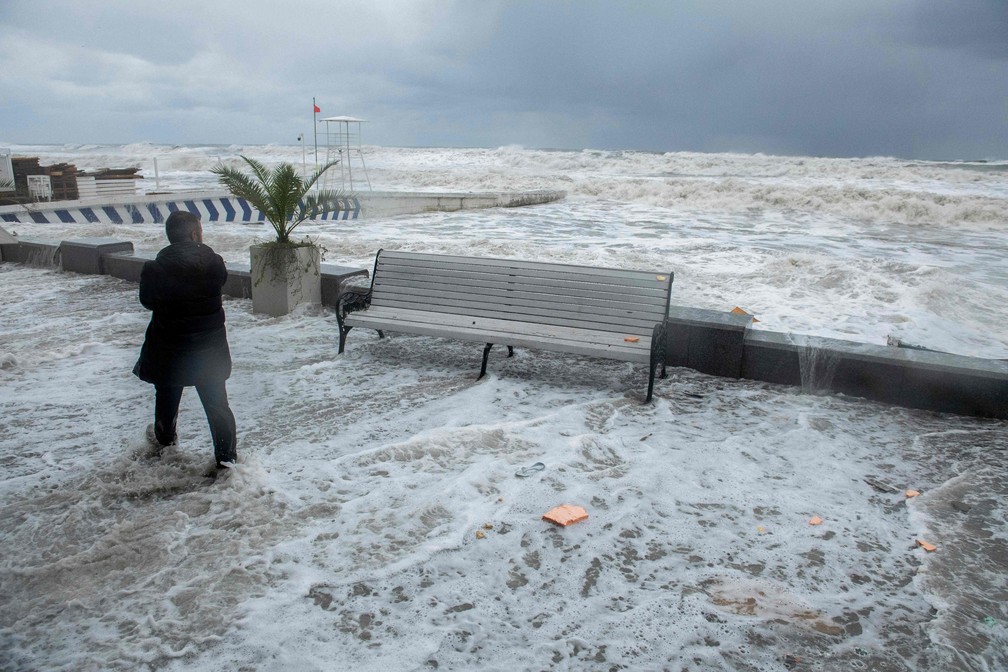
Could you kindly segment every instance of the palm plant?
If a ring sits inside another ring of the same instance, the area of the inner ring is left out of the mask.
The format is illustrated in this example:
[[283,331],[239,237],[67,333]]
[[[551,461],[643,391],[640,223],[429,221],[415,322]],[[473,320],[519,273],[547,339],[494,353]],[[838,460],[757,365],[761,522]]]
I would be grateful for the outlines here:
[[252,175],[220,164],[211,170],[232,194],[259,210],[275,231],[275,240],[250,247],[250,256],[253,284],[253,311],[279,315],[288,313],[297,304],[303,302],[320,303],[320,264],[325,252],[323,247],[310,239],[291,241],[292,232],[304,221],[339,209],[342,190],[317,190],[309,194],[324,172],[338,162],[328,162],[305,181],[291,163],[281,163],[271,170],[256,160],[240,156],[252,170]]
[[320,168],[307,180],[303,180],[291,163],[281,163],[271,170],[260,162],[242,155],[241,157],[253,171],[251,176],[237,169],[222,165],[216,166],[210,170],[219,177],[221,183],[236,197],[245,199],[248,203],[260,211],[276,232],[276,243],[283,245],[292,245],[290,238],[292,231],[305,220],[322,215],[337,209],[344,194],[342,190],[320,190],[308,193],[326,170],[335,165],[338,161],[329,162]]

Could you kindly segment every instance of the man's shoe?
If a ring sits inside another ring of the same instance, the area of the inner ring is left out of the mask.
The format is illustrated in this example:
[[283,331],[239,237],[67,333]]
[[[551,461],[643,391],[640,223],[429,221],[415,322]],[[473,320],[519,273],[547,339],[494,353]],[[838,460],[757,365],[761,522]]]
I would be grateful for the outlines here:
[[161,443],[157,437],[154,424],[148,424],[145,434],[147,440],[151,445],[159,450],[165,446],[172,445],[177,445],[177,436],[167,443]]
[[221,474],[234,467],[236,460],[231,460],[223,461],[213,460],[203,472],[203,476],[206,478],[216,478]]
[[157,439],[153,423],[149,424],[146,429],[145,434],[149,449],[148,456],[155,458],[162,458],[163,447]]

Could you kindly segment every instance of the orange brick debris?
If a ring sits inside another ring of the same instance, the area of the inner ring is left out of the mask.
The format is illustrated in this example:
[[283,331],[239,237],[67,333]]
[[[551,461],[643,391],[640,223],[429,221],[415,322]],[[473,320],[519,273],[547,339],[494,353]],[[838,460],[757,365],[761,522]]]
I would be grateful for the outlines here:
[[585,509],[579,506],[565,504],[554,508],[543,515],[542,519],[556,524],[562,526],[567,526],[587,519],[588,515]]

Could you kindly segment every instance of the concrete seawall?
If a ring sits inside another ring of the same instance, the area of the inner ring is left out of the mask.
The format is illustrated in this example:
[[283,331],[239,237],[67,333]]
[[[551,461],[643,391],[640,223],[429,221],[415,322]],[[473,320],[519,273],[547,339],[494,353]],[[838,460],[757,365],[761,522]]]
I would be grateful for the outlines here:
[[[138,283],[144,263],[155,257],[156,253],[136,253],[131,242],[99,238],[55,242],[51,241],[20,241],[10,242],[10,238],[0,237],[0,261],[22,263],[36,266],[57,267],[64,271],[91,274],[102,274]],[[340,292],[353,277],[357,283],[366,282],[370,274],[367,269],[323,263],[320,268],[322,296],[322,304],[335,307]],[[225,295],[237,298],[251,298],[252,282],[249,264],[227,264],[228,279],[222,291]]]
[[[672,305],[665,326],[666,365],[689,368],[708,374],[799,387],[810,393],[837,393],[906,407],[987,418],[1008,419],[1008,361],[975,358],[945,353],[751,329],[751,316]],[[131,242],[108,239],[91,239],[55,242],[18,240],[0,228],[0,261],[59,268],[71,272],[108,275],[137,283],[144,263],[155,255],[148,253],[135,253]],[[365,269],[322,264],[322,304],[333,307],[341,290],[348,282],[365,283],[370,273]],[[250,299],[252,282],[247,264],[230,264],[226,295]]]
[[981,417],[1008,419],[1008,361],[976,358],[931,351],[751,329],[751,317],[732,313],[673,306],[666,327],[666,364],[674,366],[683,366],[710,374],[799,387],[810,393],[837,393],[906,407]]
[[[33,223],[59,223],[162,224],[171,212],[179,210],[188,211],[199,216],[204,223],[225,222],[257,223],[265,220],[260,212],[245,201],[220,191],[207,191],[122,197],[88,201],[42,202],[11,206],[0,206],[0,224]],[[499,207],[516,207],[548,203],[563,199],[566,192],[551,190],[489,193],[409,192],[365,192],[341,198],[337,209],[317,218],[326,221]]]

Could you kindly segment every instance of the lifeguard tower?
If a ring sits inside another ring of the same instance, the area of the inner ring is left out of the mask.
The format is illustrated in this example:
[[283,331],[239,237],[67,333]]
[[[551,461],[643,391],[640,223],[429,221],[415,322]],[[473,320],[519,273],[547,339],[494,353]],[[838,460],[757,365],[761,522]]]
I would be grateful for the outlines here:
[[318,120],[322,124],[326,124],[324,133],[327,148],[326,163],[339,160],[340,184],[335,185],[335,168],[330,169],[322,179],[324,188],[336,188],[337,186],[345,191],[354,192],[353,163],[359,163],[357,182],[361,184],[361,173],[370,192],[371,186],[361,147],[361,124],[367,120],[346,116],[335,116]]

